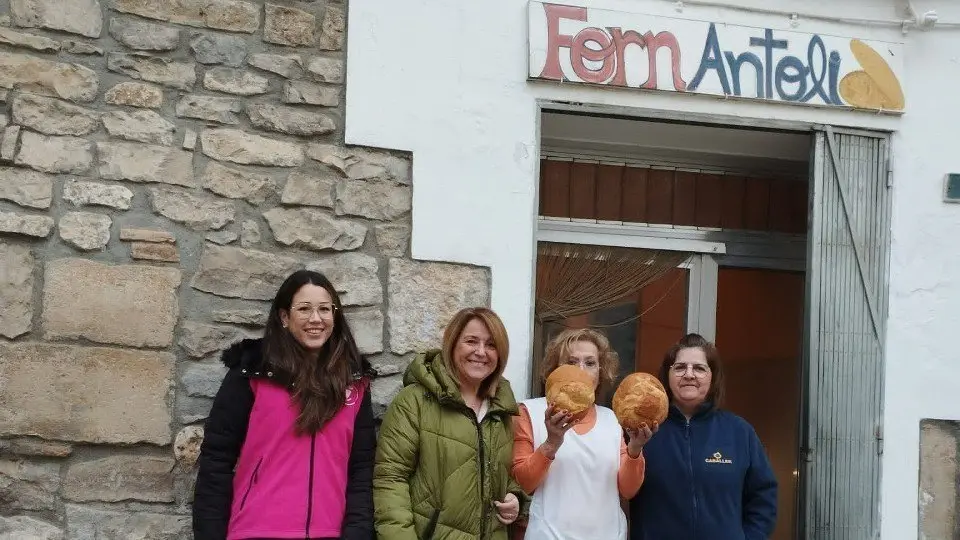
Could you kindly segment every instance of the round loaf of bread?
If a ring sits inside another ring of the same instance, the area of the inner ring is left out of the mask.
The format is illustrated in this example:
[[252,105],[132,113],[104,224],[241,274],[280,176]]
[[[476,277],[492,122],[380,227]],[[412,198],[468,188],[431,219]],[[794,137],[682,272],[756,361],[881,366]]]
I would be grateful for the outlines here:
[[644,372],[636,372],[625,377],[618,387],[612,399],[612,408],[621,425],[625,428],[631,430],[639,429],[644,423],[651,428],[655,424],[660,424],[666,419],[669,405],[666,392],[660,381],[652,375]]
[[586,371],[577,366],[566,364],[558,367],[549,374],[546,381],[546,399],[548,404],[554,406],[556,410],[567,410],[574,418],[584,413],[594,404],[595,398],[594,380]]

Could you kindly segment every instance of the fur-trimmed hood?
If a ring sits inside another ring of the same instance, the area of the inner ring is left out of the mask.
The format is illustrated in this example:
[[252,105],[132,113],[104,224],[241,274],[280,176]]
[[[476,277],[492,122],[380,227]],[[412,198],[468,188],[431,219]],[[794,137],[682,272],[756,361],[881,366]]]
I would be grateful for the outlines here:
[[248,338],[233,344],[224,351],[220,360],[229,368],[233,368],[239,366],[249,369],[256,369],[260,368],[263,362],[262,347],[263,338]]
[[[270,365],[263,356],[263,338],[246,338],[232,345],[223,352],[221,360],[225,366],[231,369],[238,367],[241,369],[241,373],[249,378],[267,378],[288,386],[292,384],[292,374],[284,372]],[[358,380],[364,377],[373,378],[376,374],[365,357],[361,355],[361,369],[353,371],[353,379]]]

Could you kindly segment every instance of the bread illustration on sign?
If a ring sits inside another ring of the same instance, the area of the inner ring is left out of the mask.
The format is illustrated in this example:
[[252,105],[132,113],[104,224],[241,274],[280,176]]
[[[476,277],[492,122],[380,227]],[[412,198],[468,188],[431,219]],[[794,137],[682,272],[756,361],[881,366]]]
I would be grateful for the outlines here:
[[667,417],[669,404],[666,392],[660,381],[652,375],[644,372],[638,372],[629,375],[622,380],[614,394],[612,401],[612,408],[622,427],[631,430],[639,429],[644,423],[650,428],[655,424],[661,424]]
[[546,402],[557,410],[566,410],[575,418],[582,416],[595,402],[595,383],[592,376],[578,366],[566,364],[558,367],[549,374],[546,381]]
[[868,45],[862,41],[855,39],[850,42],[850,48],[855,58],[861,66],[862,70],[850,72],[840,81],[839,88],[841,97],[850,105],[858,108],[888,110],[902,110],[906,104],[903,91],[896,75],[881,55]]

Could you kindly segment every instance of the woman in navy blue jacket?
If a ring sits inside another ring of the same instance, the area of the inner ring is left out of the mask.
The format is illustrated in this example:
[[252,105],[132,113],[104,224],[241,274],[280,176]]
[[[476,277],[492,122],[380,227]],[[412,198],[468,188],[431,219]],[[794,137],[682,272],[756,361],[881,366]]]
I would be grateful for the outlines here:
[[752,426],[738,416],[720,408],[724,391],[723,369],[715,346],[698,334],[689,334],[667,352],[658,374],[671,402],[669,415],[657,433],[643,448],[647,464],[645,482],[637,495],[630,501],[631,540],[767,540],[774,530],[777,510],[777,482],[762,445]]

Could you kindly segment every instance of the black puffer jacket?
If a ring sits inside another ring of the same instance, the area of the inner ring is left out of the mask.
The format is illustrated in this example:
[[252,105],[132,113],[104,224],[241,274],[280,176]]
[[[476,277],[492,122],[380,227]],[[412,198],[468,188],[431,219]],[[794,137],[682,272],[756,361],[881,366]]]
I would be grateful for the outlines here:
[[[262,356],[262,340],[243,340],[222,353],[222,361],[229,369],[216,396],[210,413],[205,423],[205,434],[201,449],[193,506],[193,528],[195,540],[225,540],[231,515],[234,474],[247,434],[254,398],[250,380],[256,379],[290,389],[291,376],[267,365]],[[376,441],[375,428],[369,391],[366,391],[357,413],[347,469],[346,510],[343,520],[340,538],[344,540],[370,540],[374,538],[373,523],[372,476]],[[354,374],[358,379],[369,374],[369,367],[364,362],[367,372]],[[284,460],[284,456],[274,456],[270,459]],[[262,423],[270,419],[259,418]]]

